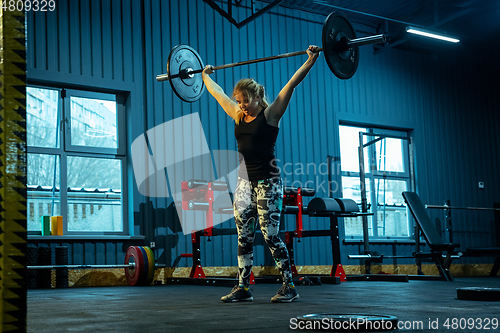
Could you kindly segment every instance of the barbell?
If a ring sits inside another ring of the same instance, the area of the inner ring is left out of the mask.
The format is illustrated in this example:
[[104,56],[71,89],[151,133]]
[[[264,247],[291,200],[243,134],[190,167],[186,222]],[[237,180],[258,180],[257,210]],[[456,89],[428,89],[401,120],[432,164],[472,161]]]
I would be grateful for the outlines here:
[[474,210],[493,211],[500,211],[500,208],[477,207],[462,207],[443,205],[432,205],[426,204],[425,207],[427,209],[451,209],[456,210],[454,209],[463,210]]
[[[408,259],[415,258],[415,256],[395,255],[381,255],[363,254],[359,254],[357,255],[348,255],[348,259],[357,260],[367,260],[379,262],[382,262],[384,258],[387,259]],[[462,255],[461,253],[458,254],[450,256],[451,258],[456,259],[460,259]]]
[[33,269],[37,270],[42,269],[59,269],[63,268],[70,269],[100,269],[123,268],[125,269],[125,275],[128,284],[132,286],[146,286],[151,284],[154,278],[154,274],[156,269],[154,254],[150,247],[144,246],[131,246],[126,250],[125,262],[124,264],[110,265],[51,265],[31,266],[27,266],[27,269]]
[[[386,41],[386,36],[382,34],[358,38],[349,19],[342,12],[332,12],[325,20],[322,31],[322,47],[318,51],[323,51],[328,66],[334,75],[341,79],[348,79],[352,77],[357,69],[359,61],[359,46],[382,43]],[[194,75],[203,72],[204,64],[198,53],[190,46],[181,44],[174,47],[169,54],[167,61],[167,73],[155,76],[158,82],[169,81],[174,92],[180,99],[186,102],[195,102],[202,96],[205,87],[201,75]],[[212,70],[224,69],[261,62],[307,54],[307,51],[298,51],[272,56],[216,66]]]

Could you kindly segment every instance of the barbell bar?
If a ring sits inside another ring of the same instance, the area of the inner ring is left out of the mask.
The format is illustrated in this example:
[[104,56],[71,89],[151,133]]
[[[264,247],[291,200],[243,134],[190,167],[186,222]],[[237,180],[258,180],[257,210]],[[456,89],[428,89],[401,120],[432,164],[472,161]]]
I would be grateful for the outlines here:
[[40,265],[26,266],[27,269],[39,270],[44,269],[100,269],[125,268],[125,276],[129,285],[133,286],[146,285],[150,285],[153,281],[156,268],[155,260],[153,252],[148,246],[131,246],[126,251],[125,264],[105,265]]
[[[318,50],[324,53],[327,64],[334,75],[341,79],[348,79],[352,77],[357,69],[359,60],[358,46],[382,43],[386,42],[386,36],[382,34],[358,38],[348,18],[340,12],[332,12],[325,20],[322,33],[322,47]],[[155,76],[158,82],[169,81],[175,94],[185,102],[194,102],[200,98],[204,90],[204,84],[200,75],[195,75],[204,72],[204,63],[198,53],[192,47],[185,45],[177,45],[171,51],[167,60],[167,73]],[[299,51],[227,64],[212,67],[214,70],[223,69],[246,65],[307,54],[307,51]]]
[[[357,259],[362,260],[371,260],[396,259],[408,259],[415,258],[415,256],[411,256],[407,255],[408,256],[402,255],[398,256],[392,255],[387,255],[389,256],[383,255],[378,255],[364,254],[361,254],[357,255],[348,255],[348,259],[357,260]],[[452,255],[451,258],[456,259],[460,259],[462,255],[463,254],[459,253],[456,255]]]
[[500,211],[500,208],[494,208],[474,207],[460,207],[444,205],[430,205],[426,204],[425,207],[427,209],[450,209],[469,210],[475,210],[494,211]]
[[41,269],[58,269],[60,268],[65,269],[63,268],[72,269],[103,269],[122,268],[135,269],[135,263],[131,263],[127,265],[123,264],[124,265],[51,265],[33,266],[29,266],[25,267],[28,269],[32,269],[36,270]]
[[[217,70],[252,64],[262,62],[285,58],[297,56],[307,54],[307,51],[298,51],[272,56],[266,57],[249,60],[227,64],[217,66],[213,66],[212,70]],[[377,35],[359,38],[352,40],[346,40],[346,44],[347,48],[345,50],[355,47],[372,44],[382,43],[386,41],[386,36],[382,34]],[[156,80],[159,82],[165,81],[177,78],[185,78],[193,76],[191,75],[202,73],[204,69],[200,69],[194,70],[191,68],[186,68],[180,72],[169,76],[168,74],[161,74],[156,76]],[[318,48],[318,52],[324,51],[324,48]]]
[[348,255],[348,259],[352,259],[354,260],[358,259],[360,260],[365,259],[369,260],[374,259],[385,259],[383,258],[390,259],[396,259],[415,258],[412,256],[395,256],[377,255],[365,254],[361,254],[359,255]]

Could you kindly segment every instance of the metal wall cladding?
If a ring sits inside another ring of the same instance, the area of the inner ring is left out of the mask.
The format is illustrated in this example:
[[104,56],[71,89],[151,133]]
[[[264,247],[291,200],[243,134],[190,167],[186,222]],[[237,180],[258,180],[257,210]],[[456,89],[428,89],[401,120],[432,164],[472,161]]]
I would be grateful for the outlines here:
[[[500,163],[499,102],[492,80],[494,72],[488,68],[494,56],[485,56],[482,62],[472,68],[470,58],[478,52],[467,50],[466,45],[450,47],[436,44],[434,52],[429,54],[390,49],[374,56],[372,46],[362,47],[358,72],[350,80],[339,80],[328,69],[323,54],[304,81],[296,89],[281,123],[276,149],[279,163],[286,185],[316,187],[316,196],[327,196],[327,178],[325,166],[327,155],[340,156],[338,124],[367,125],[407,130],[414,139],[417,189],[424,203],[441,204],[448,198],[453,205],[489,207],[500,201],[499,178]],[[188,44],[198,51],[205,64],[218,65],[306,49],[311,44],[321,45],[322,26],[326,15],[310,14],[277,6],[239,30],[203,1],[189,0],[100,1],[96,0],[67,1],[57,1],[58,11],[50,13],[28,13],[28,78],[29,82],[124,93],[127,97],[127,138],[128,154],[133,141],[148,130],[182,116],[198,113],[209,149],[235,151],[234,123],[206,91],[198,102],[185,103],[175,96],[168,82],[158,83],[154,77],[167,71],[166,63],[170,50],[177,44]],[[169,266],[182,253],[191,252],[191,238],[175,228],[176,208],[172,198],[146,197],[138,192],[130,159],[128,181],[131,228],[135,235],[145,235],[144,245],[155,242],[158,262]],[[252,77],[265,86],[269,99],[273,100],[295,71],[306,59],[306,55],[217,71],[213,77],[229,95],[238,79]],[[462,247],[495,245],[492,231],[493,213],[462,211],[453,211],[454,241],[461,243]],[[236,266],[236,235],[202,238],[202,265],[207,266]],[[72,245],[72,263],[97,263],[102,256],[121,263],[126,248],[97,242],[83,241]],[[295,246],[296,265],[329,265],[332,261],[330,240],[326,237],[303,239]],[[254,265],[274,265],[266,246],[256,245]],[[401,255],[411,254],[413,246],[376,246],[377,252]],[[305,217],[305,229],[329,229],[329,219]],[[343,264],[357,264],[347,260],[347,254],[359,253],[358,245],[342,246]],[[233,10],[233,16],[238,23],[251,14],[249,8],[242,6]],[[360,36],[377,32],[356,22],[355,26]],[[293,230],[294,216],[285,216],[282,230]],[[428,211],[432,218],[444,226],[444,212]],[[190,135],[189,129],[178,129],[179,140]],[[180,261],[180,266],[191,266],[190,259]],[[233,219],[220,226],[233,227]],[[478,181],[484,182],[486,188],[478,189]],[[337,173],[333,179],[340,183],[340,177]],[[338,197],[343,194],[338,190],[333,194]],[[149,180],[153,186],[157,179]]]

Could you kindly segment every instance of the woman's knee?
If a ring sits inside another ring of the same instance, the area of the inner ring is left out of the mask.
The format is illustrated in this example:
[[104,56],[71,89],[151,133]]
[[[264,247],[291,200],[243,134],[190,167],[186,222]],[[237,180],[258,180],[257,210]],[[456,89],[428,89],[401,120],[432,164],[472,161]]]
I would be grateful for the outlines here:
[[280,235],[270,235],[268,234],[264,236],[264,239],[266,243],[270,249],[276,249],[285,248],[285,246],[282,240],[279,236]]

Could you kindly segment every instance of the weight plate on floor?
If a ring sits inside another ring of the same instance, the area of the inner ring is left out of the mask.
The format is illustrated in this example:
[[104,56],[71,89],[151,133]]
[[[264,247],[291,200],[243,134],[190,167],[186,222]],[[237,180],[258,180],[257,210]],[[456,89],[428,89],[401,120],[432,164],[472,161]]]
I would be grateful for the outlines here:
[[167,62],[167,74],[169,77],[179,74],[182,76],[169,80],[173,90],[180,99],[186,102],[195,102],[200,98],[204,91],[205,86],[204,85],[201,74],[185,75],[185,70],[196,70],[203,69],[204,65],[202,60],[198,53],[191,47],[186,45],[177,45],[170,52]]
[[150,268],[150,275],[148,278],[149,282],[148,285],[152,283],[154,279],[156,269],[156,265],[155,260],[154,253],[150,247],[146,247],[146,249],[151,257]]
[[154,276],[155,268],[155,264],[154,255],[152,251],[149,247],[145,246],[143,247],[147,255],[148,261],[148,269],[146,279],[144,283],[144,285],[148,286],[152,283]]
[[310,314],[297,317],[297,328],[309,330],[344,331],[388,331],[397,329],[398,320],[395,316],[389,315],[352,314],[329,314],[323,313],[321,314]]
[[125,273],[128,284],[132,286],[140,285],[140,278],[143,273],[144,267],[144,262],[141,250],[136,246],[130,246],[127,250],[125,260],[125,265],[128,265],[134,262],[135,266],[133,269],[129,268],[125,268]]
[[140,284],[141,286],[146,285],[147,277],[148,279],[149,269],[149,259],[146,251],[144,247],[140,246],[139,247],[139,248],[141,251],[144,263],[143,270],[142,268],[140,279]]
[[500,288],[476,287],[469,287],[465,288],[457,288],[457,298],[461,300],[489,301],[500,301]]
[[348,48],[347,43],[348,40],[356,39],[355,31],[349,19],[343,14],[339,12],[333,12],[328,16],[323,25],[322,42],[323,50],[327,64],[334,75],[341,79],[348,79],[353,76],[357,69],[359,61],[359,51],[357,47]]

